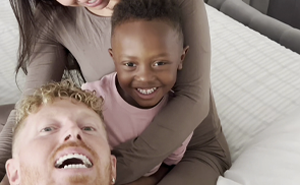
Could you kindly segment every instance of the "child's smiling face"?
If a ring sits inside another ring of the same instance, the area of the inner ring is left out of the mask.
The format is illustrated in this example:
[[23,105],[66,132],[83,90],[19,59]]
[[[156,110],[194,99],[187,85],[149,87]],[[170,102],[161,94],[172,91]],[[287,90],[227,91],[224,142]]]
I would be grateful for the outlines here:
[[110,52],[114,60],[116,68],[119,86],[118,90],[122,97],[130,104],[143,108],[149,108],[155,106],[172,88],[176,82],[177,70],[182,69],[182,63],[188,48],[183,48],[182,38],[177,30],[164,21],[158,20],[144,21],[146,20],[136,20],[138,21],[127,22],[115,27],[112,39],[112,49]]

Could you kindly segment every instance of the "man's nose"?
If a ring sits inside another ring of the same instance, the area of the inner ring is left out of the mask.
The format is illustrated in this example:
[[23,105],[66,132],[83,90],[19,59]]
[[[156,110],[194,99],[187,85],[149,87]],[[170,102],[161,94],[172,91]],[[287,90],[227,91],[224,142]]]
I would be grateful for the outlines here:
[[72,127],[68,129],[64,137],[64,141],[66,142],[67,141],[75,141],[80,140],[81,142],[82,138],[81,136],[81,132],[80,128],[76,127]]

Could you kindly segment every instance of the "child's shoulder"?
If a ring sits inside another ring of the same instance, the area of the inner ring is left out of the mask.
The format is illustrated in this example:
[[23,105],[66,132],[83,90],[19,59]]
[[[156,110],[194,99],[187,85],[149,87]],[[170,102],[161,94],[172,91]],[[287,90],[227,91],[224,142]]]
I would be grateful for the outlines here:
[[90,82],[83,83],[81,87],[83,90],[96,91],[97,94],[101,94],[103,97],[103,94],[106,94],[106,92],[110,91],[114,84],[115,77],[115,73],[111,73],[109,74],[104,76],[99,80],[94,81]]

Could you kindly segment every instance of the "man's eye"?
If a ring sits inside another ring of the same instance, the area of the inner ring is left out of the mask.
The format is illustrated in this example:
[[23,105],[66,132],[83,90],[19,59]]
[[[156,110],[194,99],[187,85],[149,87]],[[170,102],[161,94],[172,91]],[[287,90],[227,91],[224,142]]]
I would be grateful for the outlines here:
[[46,127],[42,129],[41,132],[50,132],[54,130],[54,128],[52,127]]
[[125,63],[125,66],[131,67],[135,67],[137,65],[131,62],[127,62],[129,63]]
[[87,131],[95,131],[95,129],[91,127],[86,126],[88,127],[83,127],[82,130]]

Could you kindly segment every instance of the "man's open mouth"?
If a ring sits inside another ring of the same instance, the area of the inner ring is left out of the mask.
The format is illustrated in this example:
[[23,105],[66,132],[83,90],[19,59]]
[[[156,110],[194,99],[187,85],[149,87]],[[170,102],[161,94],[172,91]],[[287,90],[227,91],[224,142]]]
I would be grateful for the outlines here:
[[63,169],[78,168],[91,168],[93,165],[91,161],[84,155],[80,154],[69,154],[62,156],[57,160],[55,164],[55,168]]

